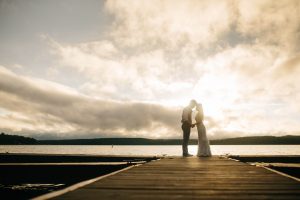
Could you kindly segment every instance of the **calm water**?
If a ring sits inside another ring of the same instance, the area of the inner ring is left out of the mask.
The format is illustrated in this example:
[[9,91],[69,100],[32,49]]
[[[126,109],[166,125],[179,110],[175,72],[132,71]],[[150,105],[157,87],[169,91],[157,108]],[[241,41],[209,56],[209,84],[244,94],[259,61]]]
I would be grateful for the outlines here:
[[[0,153],[26,153],[49,154],[81,154],[104,155],[168,155],[172,156],[181,155],[181,146],[177,145],[164,145],[146,146],[142,145],[132,146],[116,146],[84,145],[0,145]],[[223,155],[227,154],[236,155],[300,155],[300,145],[211,145],[211,150],[214,155]],[[190,145],[189,148],[190,153],[195,155],[197,151],[197,145]]]

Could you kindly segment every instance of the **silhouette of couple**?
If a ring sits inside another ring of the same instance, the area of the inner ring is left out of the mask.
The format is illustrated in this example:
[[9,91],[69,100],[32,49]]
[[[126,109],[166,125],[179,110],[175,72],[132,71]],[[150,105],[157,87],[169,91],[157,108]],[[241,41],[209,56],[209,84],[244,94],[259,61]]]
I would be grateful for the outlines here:
[[[191,128],[197,127],[198,137],[198,149],[197,156],[200,157],[207,157],[211,156],[211,153],[209,141],[206,134],[206,129],[203,123],[203,118],[204,118],[202,105],[201,104],[196,102],[196,100],[191,100],[188,106],[186,106],[183,110],[182,117],[182,121],[183,139],[182,148],[183,152],[183,156],[186,157],[192,156],[192,155],[188,153],[188,144],[190,136]],[[197,114],[196,112],[195,119],[196,123],[192,124],[192,116],[193,108],[196,108]]]

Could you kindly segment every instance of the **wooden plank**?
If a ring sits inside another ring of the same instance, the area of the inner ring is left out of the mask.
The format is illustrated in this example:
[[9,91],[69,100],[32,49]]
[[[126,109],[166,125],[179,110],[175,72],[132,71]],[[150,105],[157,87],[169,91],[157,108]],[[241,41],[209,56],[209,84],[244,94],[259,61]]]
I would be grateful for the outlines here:
[[73,191],[71,195],[65,195],[60,198],[65,200],[100,199],[138,199],[199,199],[247,199],[251,200],[258,199],[281,199],[279,200],[288,199],[299,199],[299,194],[295,194],[290,192],[284,193],[276,192],[276,190],[272,190],[272,192],[257,193],[256,191],[248,192],[249,190],[230,192],[231,191],[208,190],[170,190],[166,191],[156,190],[104,190],[78,189],[80,190]]
[[116,200],[123,199],[224,199],[299,199],[300,193],[300,183],[297,181],[265,169],[260,167],[253,166],[240,162],[218,157],[204,158],[191,157],[187,158],[176,157],[174,158],[165,158],[157,161],[153,161],[143,165],[137,166],[105,178],[87,185],[74,191],[69,192],[54,198],[58,200],[81,199],[112,199]]

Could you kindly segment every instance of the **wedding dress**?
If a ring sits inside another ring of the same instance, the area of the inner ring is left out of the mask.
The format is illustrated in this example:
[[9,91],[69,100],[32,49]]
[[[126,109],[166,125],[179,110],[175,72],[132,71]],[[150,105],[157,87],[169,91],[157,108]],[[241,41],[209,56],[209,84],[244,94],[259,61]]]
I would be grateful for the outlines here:
[[200,157],[209,157],[213,155],[211,153],[209,141],[206,134],[206,129],[203,123],[203,114],[202,105],[200,108],[200,105],[198,109],[197,107],[198,112],[195,117],[197,127],[198,135],[198,149],[197,156]]

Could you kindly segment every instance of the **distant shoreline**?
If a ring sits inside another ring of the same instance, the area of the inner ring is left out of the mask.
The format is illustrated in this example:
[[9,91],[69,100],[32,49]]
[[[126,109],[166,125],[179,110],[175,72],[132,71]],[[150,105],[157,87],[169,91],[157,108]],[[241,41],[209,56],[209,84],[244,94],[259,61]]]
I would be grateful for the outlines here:
[[[183,144],[0,144],[0,146],[33,146],[31,145],[38,146],[54,146],[58,145],[71,146],[90,146],[88,145],[95,146],[180,146]],[[209,144],[215,146],[221,145],[220,146],[224,145],[227,146],[233,145],[238,146],[249,146],[253,145],[257,146],[262,145],[262,146],[271,145],[269,146],[276,145],[291,146],[296,145],[300,145],[300,144]],[[188,145],[198,145],[196,144],[191,144],[191,143]]]
[[[2,133],[0,136],[0,145],[182,145],[182,139],[158,139],[136,138],[105,138],[83,139],[72,139],[50,140],[37,140],[33,138],[15,135],[10,135]],[[300,136],[294,136],[288,135],[286,136],[277,137],[273,136],[262,136],[242,137],[212,140],[210,142],[211,145],[300,145]],[[195,139],[191,139],[189,145],[196,145],[198,141]]]

